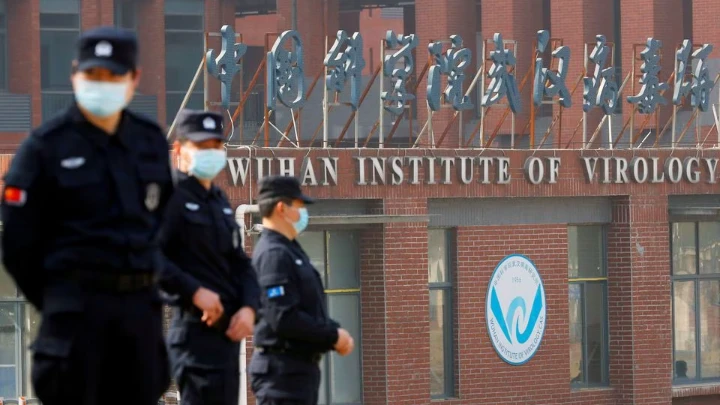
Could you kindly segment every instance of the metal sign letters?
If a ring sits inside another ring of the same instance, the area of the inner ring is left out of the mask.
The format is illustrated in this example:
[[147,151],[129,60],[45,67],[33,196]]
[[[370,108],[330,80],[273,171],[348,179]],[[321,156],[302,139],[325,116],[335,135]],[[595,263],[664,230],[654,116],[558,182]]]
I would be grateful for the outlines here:
[[[565,83],[569,67],[570,53],[569,47],[565,46],[560,46],[552,52],[552,57],[559,59],[557,72],[543,67],[542,53],[543,55],[549,42],[550,36],[548,30],[540,30],[537,34],[536,61],[535,62],[535,80],[533,88],[533,101],[536,106],[541,105],[544,97],[554,98],[558,94],[560,103],[563,107],[568,108],[572,105],[570,92]],[[545,84],[549,81],[550,85]]]
[[[399,115],[403,112],[405,104],[409,101],[414,100],[415,96],[407,91],[406,87],[408,79],[414,70],[414,61],[411,53],[417,46],[419,41],[415,34],[406,35],[400,34],[396,35],[391,29],[386,34],[386,45],[388,50],[394,50],[399,47],[399,50],[391,55],[385,56],[383,67],[383,76],[391,79],[393,83],[390,91],[382,92],[381,99],[386,103],[384,109],[394,115]],[[396,66],[401,59],[403,62],[403,66],[399,68]]]
[[615,111],[618,94],[617,83],[615,77],[615,66],[604,67],[610,55],[610,49],[606,44],[606,38],[602,35],[596,35],[597,44],[589,56],[589,61],[596,65],[592,77],[584,77],[583,110],[588,112],[595,107],[601,107],[606,115],[610,115]]
[[446,102],[449,102],[456,111],[465,110],[469,109],[473,107],[469,97],[464,94],[463,89],[463,82],[465,78],[464,71],[471,62],[471,51],[463,47],[463,39],[458,35],[453,35],[450,37],[451,47],[443,54],[442,50],[443,46],[442,42],[438,41],[431,43],[428,47],[429,52],[435,63],[430,69],[427,88],[427,101],[429,106],[432,111],[438,111],[441,107],[441,75],[447,75],[447,86],[443,93]]
[[[267,95],[266,99],[268,109],[274,110],[276,105],[276,99],[279,99],[282,104],[289,108],[299,108],[305,103],[305,85],[302,42],[297,31],[290,30],[282,33],[277,39],[272,49],[267,55]],[[286,50],[286,42],[292,42],[295,46],[294,51]],[[292,94],[295,94],[295,98],[291,100]]]
[[487,75],[491,80],[487,92],[483,97],[482,102],[482,107],[488,107],[500,101],[503,97],[507,97],[508,103],[513,113],[519,113],[521,110],[521,99],[515,74],[510,72],[516,66],[516,58],[513,52],[505,48],[501,33],[496,33],[493,38],[495,49],[489,53],[493,63]]
[[236,36],[232,26],[226,25],[221,28],[221,52],[217,58],[213,59],[214,50],[210,49],[207,53],[206,58],[207,72],[221,82],[221,99],[223,108],[228,109],[232,82],[235,76],[240,70],[240,61],[247,50],[247,46],[241,43],[235,43]]
[[[326,86],[328,90],[338,93],[342,92],[348,79],[350,79],[350,103],[353,109],[357,111],[360,96],[361,76],[365,63],[363,56],[363,42],[361,34],[357,32],[350,38],[345,31],[341,30],[337,34],[337,38],[334,44],[325,58],[324,63],[326,67],[332,68],[331,72],[326,77]],[[343,45],[347,47],[342,51]]]

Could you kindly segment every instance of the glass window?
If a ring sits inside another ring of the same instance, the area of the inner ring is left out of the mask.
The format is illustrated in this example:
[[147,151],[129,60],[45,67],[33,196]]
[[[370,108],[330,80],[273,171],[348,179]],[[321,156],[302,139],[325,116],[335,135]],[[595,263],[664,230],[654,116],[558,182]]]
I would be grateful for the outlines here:
[[360,404],[362,400],[362,368],[361,359],[362,353],[360,348],[361,334],[360,311],[359,248],[358,233],[351,231],[317,231],[301,233],[298,240],[318,272],[326,289],[328,310],[330,317],[337,321],[354,337],[356,346],[354,351],[350,355],[342,357],[333,352],[321,362],[322,380],[321,379],[319,405]]
[[673,298],[674,384],[685,384],[720,379],[720,241],[720,222],[684,222],[671,224]]
[[605,238],[605,229],[602,225],[568,226],[568,256],[569,302],[570,380],[573,387],[599,386],[608,384],[608,370],[607,281]]
[[[172,123],[189,88],[200,63],[204,56],[204,2],[200,0],[165,0],[165,45],[167,125]],[[204,99],[203,82],[202,77],[196,83],[186,108],[199,109],[204,109]]]
[[137,4],[136,0],[115,0],[114,20],[115,26],[129,30],[135,31],[137,27]]
[[42,101],[42,114],[43,120],[50,119],[73,102],[72,89],[69,77],[71,73],[71,64],[76,55],[76,43],[80,33],[80,0],[41,0],[40,6],[41,75]]
[[30,304],[26,303],[15,288],[15,284],[7,273],[4,267],[0,263],[0,398],[13,399],[23,395],[27,398],[35,398],[30,382],[31,360],[31,352],[27,349],[36,335],[40,320],[39,315]]
[[428,234],[428,265],[430,325],[430,357],[431,397],[436,398],[448,398],[454,396],[454,380],[453,321],[452,278],[450,272],[450,230],[444,229],[429,229]]

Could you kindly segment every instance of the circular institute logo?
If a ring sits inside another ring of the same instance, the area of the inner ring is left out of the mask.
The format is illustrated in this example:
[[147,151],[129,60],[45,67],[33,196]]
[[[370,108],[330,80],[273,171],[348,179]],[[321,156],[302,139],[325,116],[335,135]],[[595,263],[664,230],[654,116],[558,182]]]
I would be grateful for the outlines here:
[[509,255],[500,262],[495,269],[489,282],[486,303],[486,324],[491,341],[497,353],[503,360],[512,365],[522,365],[532,358],[538,349],[544,335],[546,320],[546,302],[543,282],[534,264],[527,257],[520,255]]

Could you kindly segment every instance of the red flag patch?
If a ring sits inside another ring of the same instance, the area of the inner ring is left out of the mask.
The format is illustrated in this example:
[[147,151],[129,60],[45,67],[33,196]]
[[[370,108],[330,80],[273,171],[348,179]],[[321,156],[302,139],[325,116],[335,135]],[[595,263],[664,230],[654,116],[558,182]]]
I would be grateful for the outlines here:
[[25,190],[20,189],[16,187],[9,186],[4,189],[4,202],[8,205],[18,206],[22,206],[25,204],[27,195]]

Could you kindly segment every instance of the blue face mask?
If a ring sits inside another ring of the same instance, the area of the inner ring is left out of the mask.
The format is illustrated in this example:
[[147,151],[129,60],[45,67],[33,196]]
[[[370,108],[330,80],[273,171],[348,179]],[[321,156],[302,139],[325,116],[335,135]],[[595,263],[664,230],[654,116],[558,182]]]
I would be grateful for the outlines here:
[[92,114],[99,117],[106,117],[116,113],[124,109],[127,105],[126,95],[128,90],[129,82],[122,82],[118,83],[110,82],[94,81],[81,79],[76,82],[75,95],[75,99],[80,106]]
[[225,149],[201,149],[199,150],[194,150],[191,155],[191,161],[189,169],[190,174],[198,178],[206,180],[211,180],[215,178],[226,165],[226,153]]
[[309,217],[308,213],[307,208],[303,207],[298,209],[299,213],[300,213],[300,217],[297,222],[293,222],[294,229],[295,229],[298,235],[302,233],[307,227],[309,222]]

